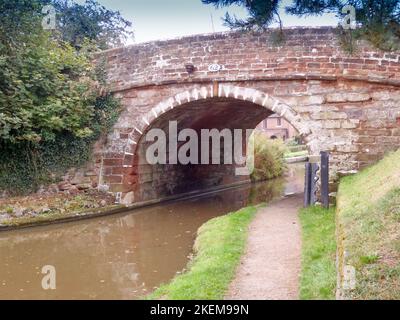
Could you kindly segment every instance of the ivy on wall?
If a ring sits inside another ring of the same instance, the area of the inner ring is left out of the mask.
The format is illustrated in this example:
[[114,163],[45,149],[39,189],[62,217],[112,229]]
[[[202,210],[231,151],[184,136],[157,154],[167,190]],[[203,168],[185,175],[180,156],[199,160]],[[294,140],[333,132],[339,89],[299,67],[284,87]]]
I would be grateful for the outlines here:
[[82,166],[91,159],[92,150],[94,142],[100,138],[101,134],[107,133],[118,117],[120,105],[118,101],[110,95],[98,98],[95,105],[95,110],[93,120],[90,128],[94,133],[88,137],[78,138],[69,132],[65,131],[58,133],[53,140],[45,141],[37,143],[28,141],[17,144],[2,142],[0,144],[0,190],[6,191],[10,195],[21,195],[36,192],[43,185],[47,185],[58,182],[69,168]]

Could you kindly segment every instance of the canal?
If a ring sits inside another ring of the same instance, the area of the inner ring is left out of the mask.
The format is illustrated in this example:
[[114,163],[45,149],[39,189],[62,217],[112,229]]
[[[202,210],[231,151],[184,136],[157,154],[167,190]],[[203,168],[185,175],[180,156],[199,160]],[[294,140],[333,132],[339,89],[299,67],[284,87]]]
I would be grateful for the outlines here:
[[[294,164],[289,166],[285,177],[266,182],[242,186],[195,198],[167,203],[136,210],[122,214],[77,222],[0,233],[0,299],[139,299],[152,291],[162,283],[170,281],[175,275],[183,271],[189,260],[198,228],[212,218],[223,215],[249,205],[264,203],[289,194],[303,192],[303,164]],[[41,285],[43,277],[42,266],[50,265],[56,268],[56,290],[43,290]]]

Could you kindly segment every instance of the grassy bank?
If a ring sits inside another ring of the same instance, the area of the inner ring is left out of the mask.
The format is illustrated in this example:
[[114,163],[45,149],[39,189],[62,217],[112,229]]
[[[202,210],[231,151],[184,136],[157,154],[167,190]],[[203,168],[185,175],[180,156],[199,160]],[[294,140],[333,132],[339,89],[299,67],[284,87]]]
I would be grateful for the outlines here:
[[353,266],[356,270],[356,289],[344,291],[344,297],[352,299],[400,299],[400,174],[400,151],[387,156],[376,165],[364,170],[356,175],[342,179],[338,194],[338,208],[337,212],[339,248],[339,271],[342,271],[345,265]]
[[174,278],[170,283],[162,286],[147,298],[151,299],[190,300],[219,300],[223,299],[229,285],[234,277],[236,268],[244,251],[246,241],[248,233],[247,229],[257,210],[257,207],[247,207],[237,212],[211,220],[202,226],[199,230],[197,239],[195,245],[195,256],[189,265],[187,272]]
[[300,298],[304,300],[312,300],[316,299],[320,300],[331,299],[335,299],[336,277],[335,259],[336,255],[335,226],[335,209],[326,210],[320,207],[311,207],[306,209],[302,209],[300,213],[300,219],[302,227],[302,268],[300,282]]

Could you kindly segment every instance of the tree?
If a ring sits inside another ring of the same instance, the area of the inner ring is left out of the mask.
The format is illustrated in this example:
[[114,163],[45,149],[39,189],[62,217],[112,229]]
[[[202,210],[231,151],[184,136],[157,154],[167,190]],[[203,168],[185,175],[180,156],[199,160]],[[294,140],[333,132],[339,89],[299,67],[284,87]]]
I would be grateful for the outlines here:
[[334,13],[339,17],[345,15],[342,11],[345,6],[349,5],[354,7],[356,15],[355,19],[359,29],[371,40],[378,46],[385,45],[388,49],[392,49],[399,43],[400,33],[400,0],[292,0],[289,5],[283,5],[288,2],[281,0],[201,0],[205,4],[211,4],[217,7],[234,5],[238,5],[246,8],[250,17],[244,20],[231,17],[227,12],[224,23],[233,29],[264,29],[271,25],[277,19],[282,27],[282,23],[279,14],[279,9],[284,7],[285,11],[290,14],[299,16],[316,15],[321,15],[325,13]]
[[30,40],[31,38],[40,33],[40,20],[39,20],[42,3],[40,0],[0,0],[0,49],[4,50],[6,48],[11,50]]
[[359,24],[366,27],[374,25],[388,25],[393,22],[400,23],[400,0],[348,0],[344,1],[336,0],[294,0],[292,5],[286,7],[286,11],[291,14],[302,16],[309,15],[319,15],[328,12],[332,12],[341,15],[344,7],[349,5],[354,7],[356,11],[356,19]]
[[68,42],[77,48],[80,48],[86,39],[94,41],[100,49],[106,49],[110,47],[114,47],[123,45],[127,38],[133,35],[129,29],[132,25],[132,23],[124,19],[118,11],[113,11],[106,8],[93,0],[87,0],[82,5],[70,0],[51,0],[50,3],[55,7],[57,14],[57,28],[61,35],[62,40]]
[[280,26],[282,26],[282,22],[279,13],[279,5],[282,0],[201,0],[205,4],[211,4],[217,7],[221,7],[235,5],[242,6],[246,8],[250,17],[245,20],[239,19],[235,16],[232,16],[228,13],[226,13],[224,20],[227,26],[233,29],[243,29],[248,30],[255,29],[264,29],[273,23],[277,21],[279,22]]
[[53,139],[58,132],[67,131],[79,137],[90,135],[89,123],[93,112],[93,103],[96,96],[95,86],[96,81],[92,73],[93,68],[87,56],[77,55],[74,49],[66,43],[60,44],[51,40],[44,32],[41,36],[37,35],[28,42],[10,54],[0,49],[0,140],[16,143],[26,141],[39,142]]
[[[61,25],[57,31],[43,29],[42,24],[44,16],[41,9],[50,1],[38,0],[0,0],[0,172],[0,190],[7,190],[13,193],[18,192],[35,191],[40,184],[54,182],[54,174],[63,174],[68,168],[81,165],[88,159],[93,142],[103,133],[107,133],[119,114],[119,103],[102,89],[104,73],[100,71],[102,64],[94,65],[90,55],[93,50],[117,43],[117,36],[109,30],[118,30],[102,22],[104,18],[89,17],[87,22],[91,27],[80,35],[78,29],[68,29],[66,24]],[[99,30],[99,35],[90,34],[94,30]],[[92,26],[97,23],[99,28]],[[76,32],[75,36],[67,38]],[[114,14],[100,11],[105,14]],[[81,26],[85,25],[83,20]]]
[[[90,136],[93,132],[93,120],[96,116],[96,102],[99,95],[100,80],[96,68],[92,65],[88,50],[75,51],[76,47],[83,48],[92,47],[92,43],[101,48],[119,44],[126,33],[124,27],[131,24],[120,17],[119,13],[108,10],[92,0],[88,0],[82,6],[69,1],[51,0],[0,0],[0,141],[13,144],[29,142],[53,141],[58,133],[68,132],[78,138]],[[55,33],[42,28],[43,13],[41,8],[50,3],[57,7],[59,17],[59,31]]]

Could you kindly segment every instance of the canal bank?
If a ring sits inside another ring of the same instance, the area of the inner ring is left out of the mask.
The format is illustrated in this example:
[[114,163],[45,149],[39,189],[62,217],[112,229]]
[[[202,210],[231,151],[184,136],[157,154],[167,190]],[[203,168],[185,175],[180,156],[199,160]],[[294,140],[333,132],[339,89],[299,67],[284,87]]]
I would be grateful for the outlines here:
[[[212,188],[184,193],[163,198],[135,203],[129,206],[115,203],[113,194],[90,191],[76,196],[62,195],[57,194],[47,196],[47,202],[45,197],[40,197],[36,195],[30,196],[23,198],[13,198],[12,203],[17,203],[18,211],[22,214],[11,217],[8,213],[5,218],[0,214],[0,232],[50,225],[66,223],[114,215],[153,206],[179,201],[186,201],[193,198],[202,197],[233,189],[250,184],[248,181],[245,181],[225,186]],[[38,199],[40,209],[36,211],[32,209],[20,209],[20,203],[26,203]],[[0,203],[0,208],[7,210],[7,205]],[[56,202],[51,208],[47,203]],[[104,201],[104,205],[98,204]]]
[[284,192],[279,196],[259,206],[249,206],[231,214],[213,219],[202,226],[198,233],[194,247],[194,255],[188,265],[188,270],[182,274],[177,275],[171,282],[163,285],[147,298],[152,299],[192,300],[251,299],[298,299],[298,282],[300,271],[301,240],[298,219],[299,209],[302,205],[302,197],[303,177],[302,164],[290,166],[286,174],[287,184]]
[[295,184],[296,179],[292,179],[291,188],[286,190],[283,196],[275,199],[262,206],[245,208],[237,212],[211,220],[201,227],[196,240],[194,257],[190,262],[186,273],[176,276],[170,283],[163,285],[147,298],[154,299],[179,299],[196,300],[209,299],[216,300],[225,299],[244,300],[248,299],[267,300],[321,300],[334,299],[336,285],[335,256],[336,252],[335,229],[335,207],[328,210],[318,206],[302,209],[303,196],[301,192],[301,184]]
[[233,213],[213,219],[202,226],[199,230],[194,247],[194,256],[188,264],[188,270],[182,274],[177,275],[171,282],[163,285],[147,297],[148,299],[179,300],[292,300],[299,299],[299,283],[301,267],[301,229],[298,217],[299,209],[302,204],[302,194],[296,194],[277,199],[266,205],[250,206]]
[[234,277],[238,265],[245,248],[249,233],[248,226],[262,205],[258,206],[249,206],[238,211],[211,220],[206,223],[199,229],[194,246],[194,250],[193,257],[188,264],[187,271],[182,274],[177,276],[170,282],[163,285],[148,297],[148,299],[187,300],[222,300],[230,283]]

